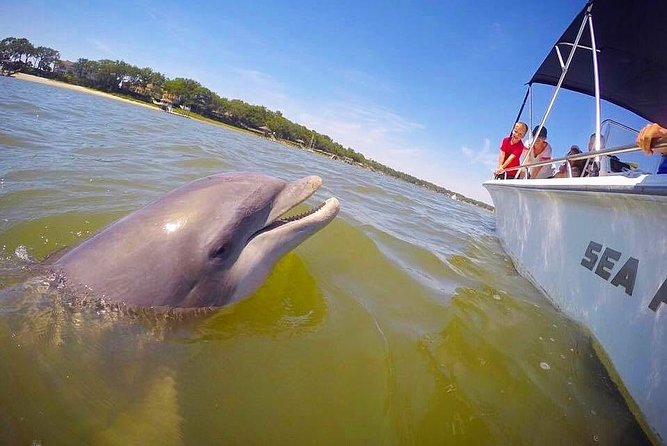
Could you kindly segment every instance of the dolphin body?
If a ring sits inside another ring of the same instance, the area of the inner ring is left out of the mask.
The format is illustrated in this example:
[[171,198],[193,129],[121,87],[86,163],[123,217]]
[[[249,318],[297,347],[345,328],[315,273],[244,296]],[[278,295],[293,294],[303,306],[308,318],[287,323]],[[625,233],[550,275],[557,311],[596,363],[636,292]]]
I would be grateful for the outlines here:
[[280,219],[282,215],[312,195],[323,183],[318,176],[310,176],[291,182],[260,174],[235,173],[213,175],[192,182],[176,189],[143,208],[120,219],[81,244],[49,262],[51,268],[68,287],[111,303],[132,307],[186,308],[219,307],[236,301],[255,291],[264,281],[274,265],[281,257],[332,221],[341,206],[336,198],[330,198],[317,208],[298,216]]

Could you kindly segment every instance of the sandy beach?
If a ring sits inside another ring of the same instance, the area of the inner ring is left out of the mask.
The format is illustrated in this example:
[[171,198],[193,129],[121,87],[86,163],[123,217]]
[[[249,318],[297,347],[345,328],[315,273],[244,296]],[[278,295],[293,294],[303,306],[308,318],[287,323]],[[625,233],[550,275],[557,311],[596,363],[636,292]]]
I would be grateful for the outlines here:
[[[12,76],[17,79],[44,84],[50,85],[99,96],[119,101],[138,106],[149,108],[155,110],[162,111],[161,108],[155,105],[131,100],[93,89],[41,77],[23,73],[17,73]],[[258,137],[262,137],[248,130],[233,126],[206,118],[200,116],[196,114],[191,114],[187,116],[179,113],[171,112],[181,117],[192,118],[205,123],[222,127],[227,129]],[[275,141],[289,147],[295,147],[294,144],[281,140]]]
[[156,110],[160,110],[159,107],[149,104],[130,100],[92,89],[59,81],[49,79],[24,73],[17,73],[12,76],[18,79],[55,86],[81,92],[104,97],[111,99],[149,108]]

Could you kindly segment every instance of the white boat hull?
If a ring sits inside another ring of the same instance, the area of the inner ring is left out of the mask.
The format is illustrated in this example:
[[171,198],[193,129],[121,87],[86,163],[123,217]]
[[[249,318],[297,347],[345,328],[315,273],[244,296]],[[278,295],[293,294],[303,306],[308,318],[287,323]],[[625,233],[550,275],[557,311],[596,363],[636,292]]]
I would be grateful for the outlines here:
[[488,181],[483,184],[491,194],[496,210],[497,234],[519,272],[533,282],[563,312],[588,328],[604,350],[623,386],[636,405],[651,430],[665,442],[667,435],[667,175],[644,175],[634,178],[615,176],[569,179]]

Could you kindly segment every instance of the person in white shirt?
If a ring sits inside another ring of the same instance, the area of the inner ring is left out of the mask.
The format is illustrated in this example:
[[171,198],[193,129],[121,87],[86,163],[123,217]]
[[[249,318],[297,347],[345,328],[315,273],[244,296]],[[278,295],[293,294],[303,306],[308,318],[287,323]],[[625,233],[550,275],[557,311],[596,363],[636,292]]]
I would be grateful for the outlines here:
[[[544,126],[537,135],[538,125],[533,130],[532,134],[535,141],[531,150],[529,150],[524,160],[524,164],[541,161],[546,161],[552,159],[552,147],[547,141],[547,130]],[[530,178],[535,179],[543,179],[552,177],[555,172],[552,164],[535,167],[530,168]]]

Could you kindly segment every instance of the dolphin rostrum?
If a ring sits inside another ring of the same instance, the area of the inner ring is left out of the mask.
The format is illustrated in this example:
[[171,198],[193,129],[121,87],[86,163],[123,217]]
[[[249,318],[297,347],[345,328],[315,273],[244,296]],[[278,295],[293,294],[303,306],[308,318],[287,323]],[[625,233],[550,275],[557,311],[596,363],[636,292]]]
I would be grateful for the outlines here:
[[317,175],[290,182],[259,174],[235,173],[208,176],[178,188],[143,208],[120,219],[81,244],[50,261],[51,269],[63,279],[66,285],[109,302],[134,307],[192,308],[221,306],[239,300],[256,290],[263,282],[276,262],[284,255],[333,220],[341,206],[336,198],[330,198],[317,208],[301,215],[280,219],[282,215],[311,196],[323,183]]

